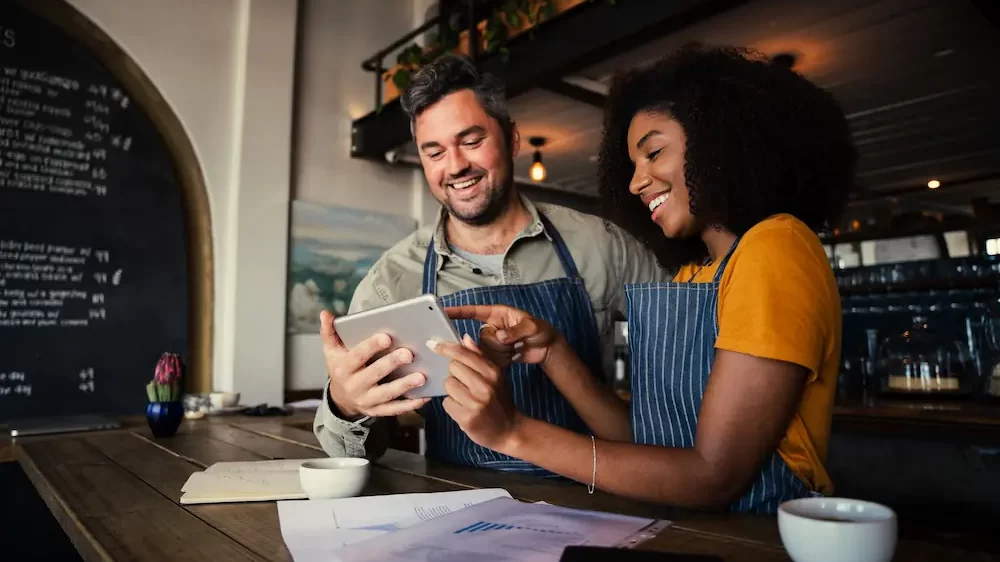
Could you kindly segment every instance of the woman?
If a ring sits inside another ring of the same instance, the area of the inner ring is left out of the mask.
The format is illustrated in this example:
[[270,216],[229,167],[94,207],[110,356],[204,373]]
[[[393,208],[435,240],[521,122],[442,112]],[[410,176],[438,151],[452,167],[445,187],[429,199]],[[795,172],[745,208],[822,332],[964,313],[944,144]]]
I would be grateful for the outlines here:
[[[782,501],[813,494],[830,494],[833,484],[824,467],[841,346],[841,313],[838,289],[816,230],[829,226],[843,209],[857,160],[846,121],[835,99],[791,70],[737,49],[688,47],[648,68],[621,73],[611,87],[600,161],[601,194],[615,221],[655,248],[663,261],[677,272],[673,282],[627,286],[632,382],[631,411],[591,375],[551,326],[518,310],[498,306],[462,307],[449,311],[454,318],[475,318],[485,323],[479,338],[486,354],[467,336],[465,345],[428,344],[452,360],[444,407],[475,442],[606,491],[643,500],[693,507],[724,507],[743,512],[773,513]],[[577,434],[525,417],[510,406],[501,371],[510,361],[538,363],[592,429],[593,436]]]

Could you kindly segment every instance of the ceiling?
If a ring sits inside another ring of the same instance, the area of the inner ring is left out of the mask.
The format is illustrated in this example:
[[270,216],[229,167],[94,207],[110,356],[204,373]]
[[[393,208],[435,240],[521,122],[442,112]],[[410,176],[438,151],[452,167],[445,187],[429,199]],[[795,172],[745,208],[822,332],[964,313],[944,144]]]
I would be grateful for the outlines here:
[[[861,155],[854,213],[862,216],[876,206],[893,205],[900,210],[930,210],[946,214],[971,212],[970,198],[986,196],[1000,203],[1000,76],[1000,34],[969,0],[827,0],[821,3],[798,0],[756,0],[563,78],[570,88],[604,95],[614,70],[646,64],[690,41],[753,47],[768,55],[791,53],[798,57],[794,69],[831,92],[842,102]],[[535,88],[510,100],[511,111],[521,130],[522,149],[515,163],[515,174],[526,182],[533,155],[528,136],[543,136],[548,140],[542,151],[548,174],[544,187],[590,195],[596,194],[596,157],[602,129],[602,109],[592,100],[575,99],[560,90]],[[940,189],[927,189],[929,179],[939,179]]]

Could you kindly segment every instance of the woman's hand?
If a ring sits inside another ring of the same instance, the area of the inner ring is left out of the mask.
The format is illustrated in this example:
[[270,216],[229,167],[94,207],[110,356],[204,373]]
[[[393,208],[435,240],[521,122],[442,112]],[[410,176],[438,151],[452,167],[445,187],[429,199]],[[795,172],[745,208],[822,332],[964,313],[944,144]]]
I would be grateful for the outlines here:
[[468,305],[445,308],[446,312],[451,319],[473,319],[484,323],[478,335],[483,353],[500,366],[505,367],[513,362],[534,363],[545,363],[551,349],[560,336],[551,324],[542,319],[536,318],[522,310],[502,305]]
[[502,453],[513,445],[517,428],[522,417],[511,398],[503,369],[485,357],[469,335],[465,335],[462,345],[428,341],[428,346],[432,351],[451,359],[449,366],[449,376],[443,385],[448,394],[442,404],[446,412],[475,443]]

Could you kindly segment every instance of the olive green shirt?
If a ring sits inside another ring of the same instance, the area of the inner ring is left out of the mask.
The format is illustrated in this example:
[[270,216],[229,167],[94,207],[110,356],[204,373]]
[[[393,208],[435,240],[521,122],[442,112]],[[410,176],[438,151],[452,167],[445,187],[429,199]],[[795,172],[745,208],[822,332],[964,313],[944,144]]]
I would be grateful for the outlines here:
[[[535,204],[522,195],[521,197],[533,220],[517,235],[504,255],[502,275],[491,275],[453,252],[447,243],[444,226],[447,215],[444,208],[435,226],[421,228],[386,251],[356,288],[349,312],[361,311],[421,295],[424,263],[432,235],[437,256],[438,297],[471,288],[498,285],[536,283],[566,276],[551,239],[538,217],[542,212],[564,239],[589,294],[602,347],[605,380],[613,372],[614,352],[614,322],[625,319],[626,309],[624,284],[671,281],[671,275],[659,265],[653,253],[624,231],[600,218],[563,207],[547,204]],[[368,456],[376,459],[385,448],[385,436],[372,431],[374,420],[366,419],[351,423],[338,418],[329,406],[326,389],[314,422],[314,430],[325,451],[332,456]],[[373,437],[366,448],[369,432]]]

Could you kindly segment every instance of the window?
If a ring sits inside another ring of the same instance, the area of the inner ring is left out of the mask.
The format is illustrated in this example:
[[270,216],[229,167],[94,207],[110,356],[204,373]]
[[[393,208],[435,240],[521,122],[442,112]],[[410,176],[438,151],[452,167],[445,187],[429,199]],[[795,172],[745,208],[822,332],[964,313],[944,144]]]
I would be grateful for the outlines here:
[[986,251],[987,255],[1000,255],[1000,238],[994,238],[986,240]]
[[967,231],[951,231],[943,234],[948,252],[948,257],[967,257],[972,255],[970,243],[970,239]]
[[874,259],[870,265],[937,259],[943,257],[938,243],[933,235],[922,235],[902,238],[885,239],[876,241],[874,251]]

